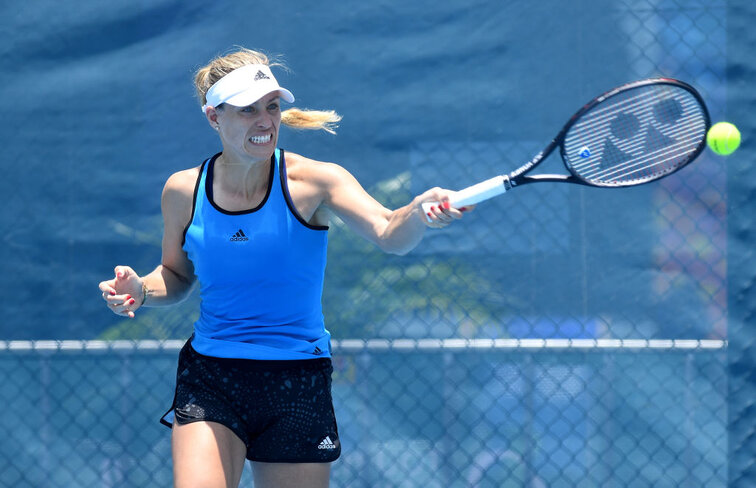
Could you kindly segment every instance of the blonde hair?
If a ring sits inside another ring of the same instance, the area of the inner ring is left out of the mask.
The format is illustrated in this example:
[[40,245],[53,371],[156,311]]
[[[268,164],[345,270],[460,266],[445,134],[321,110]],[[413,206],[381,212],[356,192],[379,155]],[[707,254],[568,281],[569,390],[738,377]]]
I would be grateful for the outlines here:
[[[287,68],[275,58],[271,59],[264,53],[241,47],[234,51],[225,55],[218,56],[196,72],[194,79],[196,93],[201,105],[206,104],[206,94],[210,87],[224,76],[236,69],[249,64],[263,64],[271,67],[276,66]],[[285,110],[281,114],[281,124],[297,129],[324,130],[335,135],[335,129],[341,118],[335,111],[307,110],[295,108]]]

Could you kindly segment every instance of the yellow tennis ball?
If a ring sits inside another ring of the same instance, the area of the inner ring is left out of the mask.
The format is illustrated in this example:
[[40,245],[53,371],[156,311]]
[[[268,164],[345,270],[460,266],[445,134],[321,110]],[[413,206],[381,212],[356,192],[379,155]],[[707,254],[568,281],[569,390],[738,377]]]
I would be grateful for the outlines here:
[[728,155],[732,153],[739,147],[741,140],[741,136],[739,131],[736,126],[728,122],[720,122],[713,125],[708,131],[706,140],[710,149],[717,154],[722,155]]

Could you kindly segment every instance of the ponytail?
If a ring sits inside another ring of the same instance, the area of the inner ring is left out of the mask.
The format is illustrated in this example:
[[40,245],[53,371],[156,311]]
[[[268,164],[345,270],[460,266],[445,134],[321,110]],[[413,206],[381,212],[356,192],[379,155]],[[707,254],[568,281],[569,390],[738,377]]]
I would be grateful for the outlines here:
[[281,122],[285,125],[294,129],[315,130],[323,130],[335,135],[335,130],[338,126],[337,123],[341,120],[341,116],[334,111],[330,110],[326,111],[314,110],[304,110],[296,108],[291,108],[282,112],[281,117]]

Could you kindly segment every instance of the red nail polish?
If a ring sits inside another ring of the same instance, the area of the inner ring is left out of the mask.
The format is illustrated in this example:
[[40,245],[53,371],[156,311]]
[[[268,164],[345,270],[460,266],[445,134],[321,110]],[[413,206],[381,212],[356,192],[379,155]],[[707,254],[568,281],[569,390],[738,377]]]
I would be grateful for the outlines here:
[[444,201],[443,203],[443,207],[444,209],[448,209],[450,208],[450,204],[449,201]]
[[462,207],[458,209],[462,212],[464,212],[468,211],[467,207]]
[[128,295],[124,298],[127,300],[131,299],[132,297],[129,295]]
[[132,298],[133,299],[130,299],[128,303],[129,305],[133,305],[135,302],[136,301]]
[[116,292],[112,290],[111,289],[110,294],[111,296],[116,294]]
[[428,211],[427,216],[430,218],[432,218],[432,214],[429,212]]

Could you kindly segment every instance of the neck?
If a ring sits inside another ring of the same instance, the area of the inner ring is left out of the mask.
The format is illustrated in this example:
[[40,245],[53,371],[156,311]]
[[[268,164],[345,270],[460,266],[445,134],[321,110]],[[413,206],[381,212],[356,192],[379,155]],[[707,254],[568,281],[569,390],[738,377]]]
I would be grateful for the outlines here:
[[224,152],[216,159],[213,176],[214,186],[226,195],[236,198],[242,198],[246,200],[254,200],[261,194],[265,195],[269,181],[271,158],[260,160],[248,159],[244,160],[236,159]]

